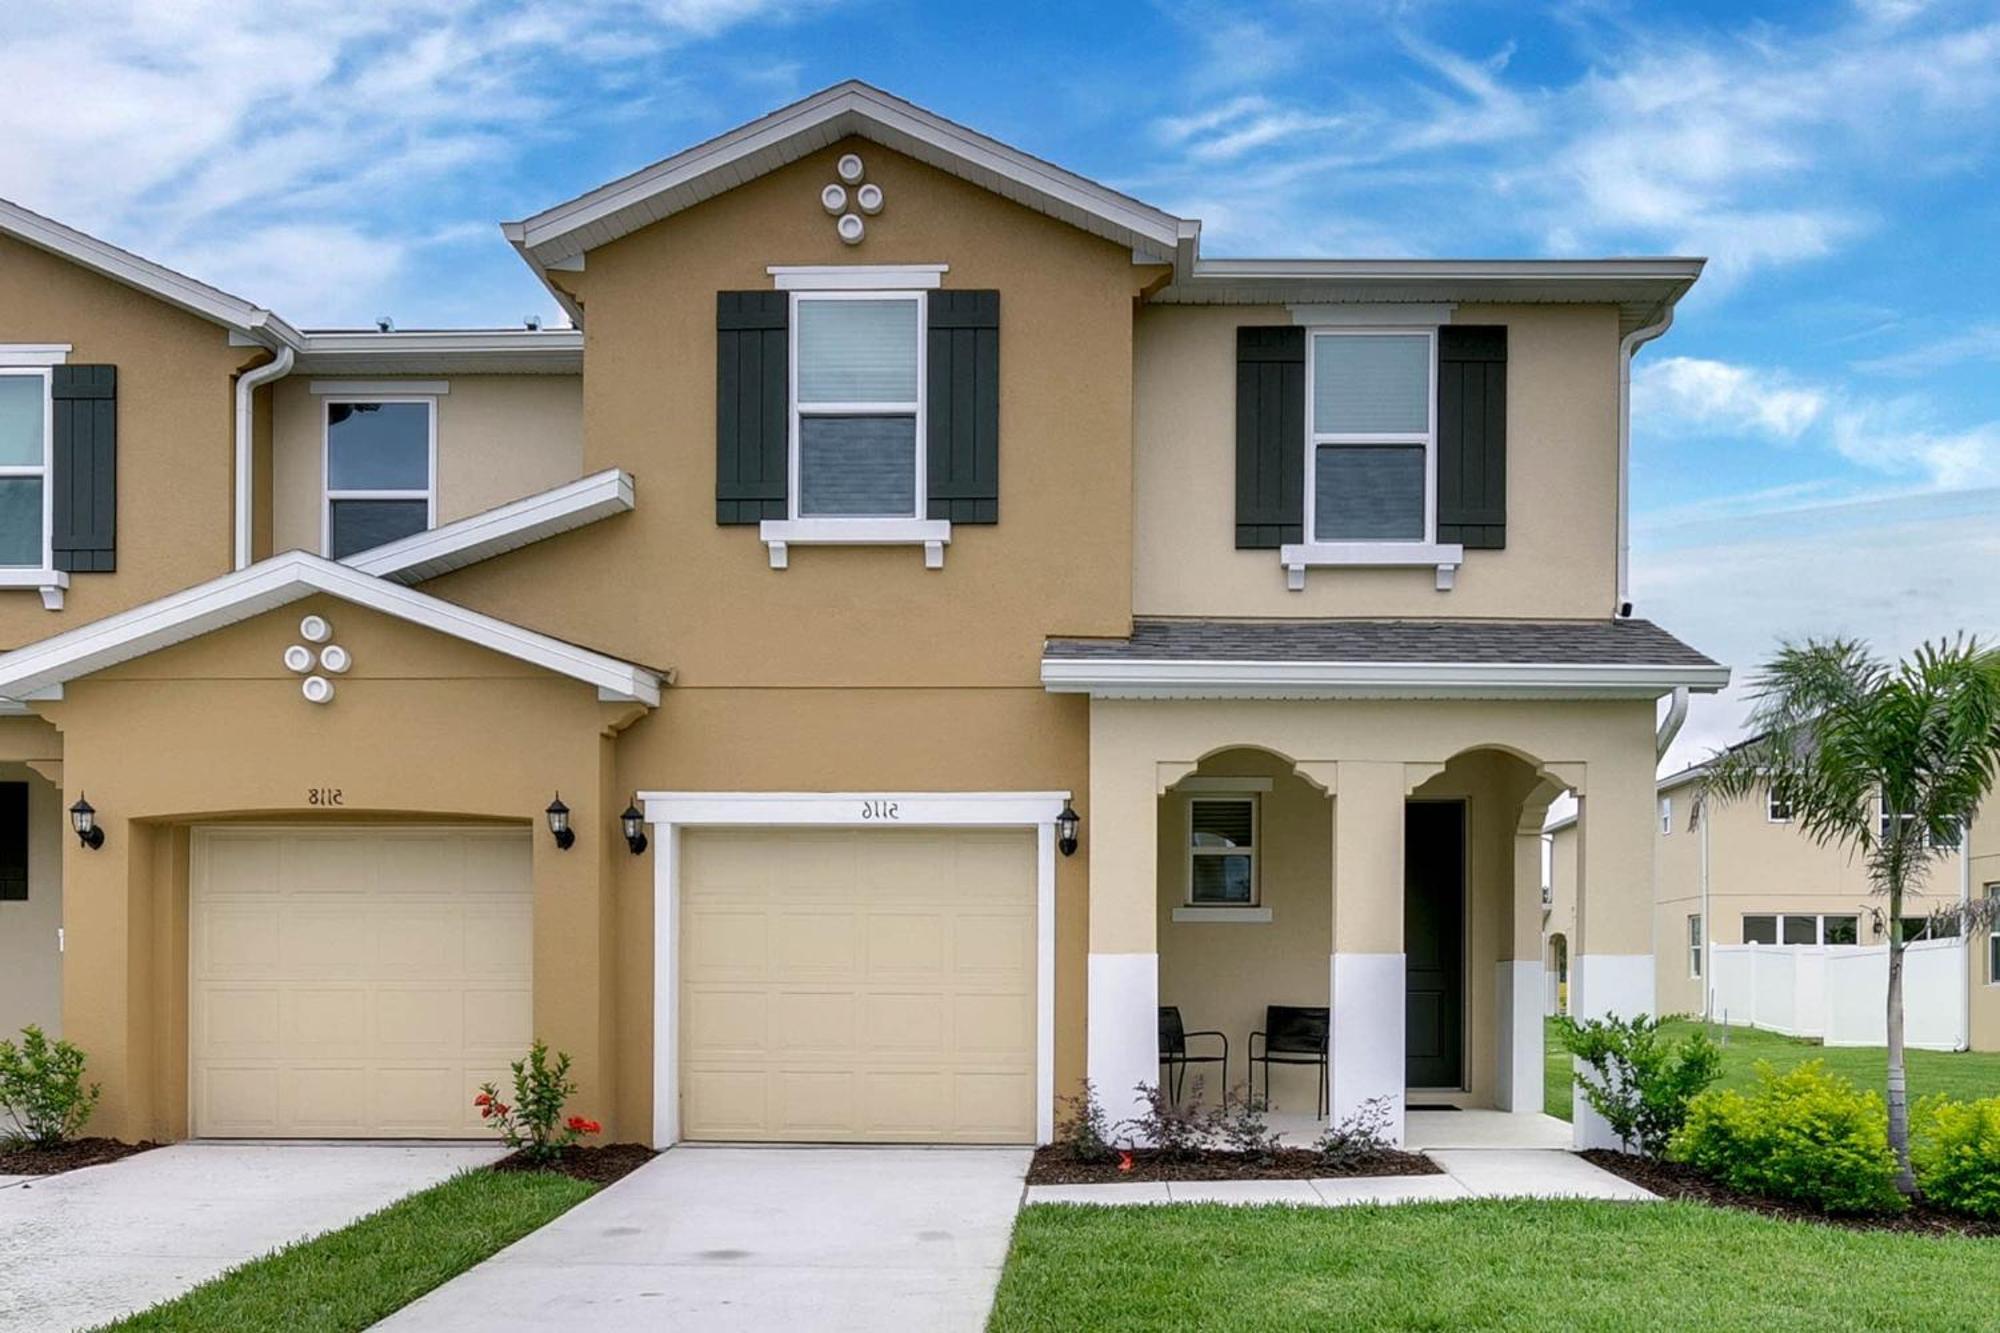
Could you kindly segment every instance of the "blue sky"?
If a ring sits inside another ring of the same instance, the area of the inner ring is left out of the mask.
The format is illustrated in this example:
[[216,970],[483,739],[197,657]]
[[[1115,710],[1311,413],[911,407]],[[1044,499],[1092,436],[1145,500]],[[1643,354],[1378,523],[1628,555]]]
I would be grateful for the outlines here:
[[[1855,0],[1847,4],[1396,3],[936,5],[903,0],[579,0],[541,6],[456,0],[269,0],[251,9],[218,0],[13,0],[0,19],[0,193],[275,308],[301,325],[510,323],[555,310],[498,236],[497,220],[523,216],[845,77],[856,76],[1204,224],[1209,256],[1705,254],[1712,263],[1668,338],[1642,353],[1635,381],[1635,590],[1641,611],[1744,669],[1783,635],[1853,632],[1892,652],[1959,628],[2000,634],[1992,516],[2000,494],[2000,197],[2000,8],[1919,0]],[[1742,706],[1730,699],[1698,707],[1677,759],[1729,738]]]

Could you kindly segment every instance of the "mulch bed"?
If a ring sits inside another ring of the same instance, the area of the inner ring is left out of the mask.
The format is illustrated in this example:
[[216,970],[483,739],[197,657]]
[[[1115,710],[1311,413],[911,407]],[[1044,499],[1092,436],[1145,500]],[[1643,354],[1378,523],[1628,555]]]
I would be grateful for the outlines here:
[[81,1138],[51,1147],[26,1146],[0,1150],[0,1175],[51,1175],[79,1168],[108,1163],[161,1146],[153,1141],[130,1144],[107,1138]]
[[1227,1151],[1205,1151],[1191,1158],[1163,1160],[1147,1149],[1131,1153],[1131,1169],[1123,1170],[1118,1159],[1101,1163],[1076,1162],[1059,1147],[1047,1146],[1036,1149],[1026,1178],[1030,1185],[1056,1185],[1150,1181],[1272,1180],[1441,1174],[1441,1170],[1429,1157],[1389,1149],[1337,1166],[1329,1165],[1317,1153],[1303,1149],[1283,1149],[1261,1162]]
[[627,1143],[598,1146],[573,1146],[565,1149],[550,1163],[534,1164],[518,1151],[494,1164],[490,1169],[503,1172],[547,1171],[563,1174],[579,1180],[600,1185],[608,1185],[636,1170],[657,1155],[654,1149],[640,1144]]
[[1686,1164],[1658,1161],[1610,1150],[1592,1149],[1580,1154],[1593,1164],[1668,1199],[1686,1200],[1751,1212],[1777,1219],[1809,1222],[1858,1231],[1882,1231],[1935,1236],[2000,1237],[2000,1223],[1979,1220],[1917,1201],[1902,1214],[1876,1216],[1834,1215],[1800,1203],[1740,1193],[1705,1176]]

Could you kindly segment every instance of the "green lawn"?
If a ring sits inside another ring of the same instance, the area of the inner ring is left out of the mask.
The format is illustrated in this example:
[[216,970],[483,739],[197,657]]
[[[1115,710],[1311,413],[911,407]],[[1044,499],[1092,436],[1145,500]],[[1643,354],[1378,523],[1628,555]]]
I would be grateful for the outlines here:
[[[1880,1090],[1884,1085],[1886,1051],[1871,1047],[1823,1047],[1817,1043],[1741,1027],[1721,1028],[1711,1027],[1711,1035],[1724,1045],[1723,1074],[1718,1086],[1746,1088],[1754,1081],[1753,1066],[1758,1060],[1768,1060],[1781,1070],[1810,1059],[1823,1058],[1830,1069],[1853,1080],[1858,1086]],[[2000,1094],[2000,1052],[1945,1053],[1909,1050],[1908,1073],[1912,1097],[1941,1092],[1964,1100]],[[1558,1043],[1552,1019],[1547,1026],[1545,1102],[1548,1114],[1567,1120],[1571,1117],[1571,1062]],[[1678,1036],[1702,1027],[1698,1021],[1684,1020],[1669,1024],[1669,1032]]]
[[592,1194],[598,1187],[555,1173],[468,1171],[338,1230],[298,1243],[233,1270],[177,1298],[110,1326],[120,1330],[216,1330],[315,1333],[364,1329],[549,1221]]
[[1333,1208],[1039,1205],[1021,1213],[988,1333],[1030,1330],[1317,1330],[1330,1328],[1564,1330],[1991,1329],[1996,1320],[1992,1281],[2000,1242],[1849,1232],[1687,1204],[1477,1201],[1467,1203]]

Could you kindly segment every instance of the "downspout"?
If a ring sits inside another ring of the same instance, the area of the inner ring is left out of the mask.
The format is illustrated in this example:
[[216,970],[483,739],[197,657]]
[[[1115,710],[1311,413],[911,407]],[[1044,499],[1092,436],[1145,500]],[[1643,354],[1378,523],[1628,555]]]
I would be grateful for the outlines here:
[[293,367],[295,356],[290,345],[280,345],[270,362],[241,374],[237,380],[235,394],[235,502],[234,569],[245,569],[251,562],[253,498],[252,483],[254,404],[254,391],[261,385],[285,376]]
[[1961,825],[1960,864],[1960,950],[1962,977],[1961,994],[1962,1044],[1958,1049],[1971,1051],[1972,1007],[1972,990],[1975,974],[1973,932],[1970,910],[1972,903],[1971,831],[1972,819],[1967,819]]
[[1614,616],[1630,614],[1630,520],[1629,511],[1631,362],[1639,347],[1665,333],[1673,323],[1673,308],[1670,303],[1659,321],[1628,333],[1620,342],[1619,358],[1618,411],[1616,598]]
[[1656,734],[1656,759],[1663,759],[1684,725],[1689,706],[1690,690],[1685,685],[1673,689],[1668,711]]
[[1710,916],[1710,860],[1708,811],[1705,804],[1697,804],[1699,823],[1699,908],[1701,917],[1702,969],[1702,1015],[1705,1022],[1712,1019],[1713,998],[1712,975],[1712,934]]

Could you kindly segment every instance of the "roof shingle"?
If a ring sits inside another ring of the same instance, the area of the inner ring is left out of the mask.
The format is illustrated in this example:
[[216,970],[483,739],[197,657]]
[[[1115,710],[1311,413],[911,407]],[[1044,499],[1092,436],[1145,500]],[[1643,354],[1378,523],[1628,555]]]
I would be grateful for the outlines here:
[[1714,661],[1646,620],[1535,621],[1307,620],[1254,620],[1137,618],[1129,639],[1057,638],[1046,641],[1044,660],[1124,662],[1436,663],[1558,665],[1717,666]]

